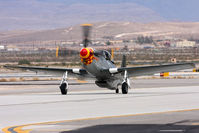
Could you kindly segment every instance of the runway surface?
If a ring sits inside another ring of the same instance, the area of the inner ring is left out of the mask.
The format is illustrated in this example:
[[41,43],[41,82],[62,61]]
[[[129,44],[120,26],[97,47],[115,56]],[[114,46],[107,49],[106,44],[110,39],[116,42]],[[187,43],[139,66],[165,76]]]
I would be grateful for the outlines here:
[[[94,84],[76,85],[71,85],[69,93],[67,96],[61,96],[57,85],[57,81],[53,82],[55,85],[0,85],[0,127],[5,132],[14,132],[12,133],[21,132],[34,132],[38,133],[47,132],[63,132],[61,133],[70,132],[105,132],[144,132],[142,133],[151,132],[199,132],[199,84],[198,79],[173,79],[167,80],[163,79],[143,80],[142,79],[133,81],[134,86],[127,95],[119,94],[115,94],[114,91],[98,88]],[[43,82],[39,82],[39,84],[46,84],[47,81]]]

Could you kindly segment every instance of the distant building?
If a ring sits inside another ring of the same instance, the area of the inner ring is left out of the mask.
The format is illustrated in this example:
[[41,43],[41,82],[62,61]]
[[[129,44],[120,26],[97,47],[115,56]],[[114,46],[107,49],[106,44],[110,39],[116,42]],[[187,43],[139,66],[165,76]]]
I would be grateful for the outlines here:
[[196,44],[196,42],[192,41],[185,40],[177,42],[176,42],[175,46],[178,47],[194,47]]
[[19,47],[18,49],[17,46],[12,45],[8,45],[10,46],[7,46],[6,50],[9,51],[20,51]]
[[61,45],[71,45],[76,43],[72,41],[71,41],[63,41],[62,40]]
[[161,47],[170,47],[171,45],[170,41],[159,41],[155,43],[158,45],[156,46]]
[[119,44],[123,43],[123,40],[113,40],[109,42],[111,42],[111,43],[115,44]]
[[0,46],[0,50],[5,50],[5,46],[1,45]]

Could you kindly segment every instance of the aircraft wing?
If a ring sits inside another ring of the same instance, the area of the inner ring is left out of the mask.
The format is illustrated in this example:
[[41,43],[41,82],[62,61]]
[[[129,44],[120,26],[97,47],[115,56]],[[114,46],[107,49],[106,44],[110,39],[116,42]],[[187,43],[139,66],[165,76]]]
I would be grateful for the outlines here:
[[148,75],[152,75],[156,73],[167,72],[172,72],[186,69],[190,69],[195,67],[195,64],[193,63],[181,63],[179,64],[175,64],[159,65],[149,66],[133,67],[129,67],[113,68],[109,69],[109,72],[115,74],[113,73],[117,73],[124,72],[126,70],[128,74],[129,77],[141,76]]
[[62,76],[67,70],[68,74],[68,77],[76,77],[80,79],[95,78],[93,77],[89,74],[88,73],[85,69],[80,69],[76,68],[72,69],[64,68],[55,68],[41,67],[37,67],[21,66],[5,66],[3,67],[10,68],[14,68],[28,70],[33,71],[37,73],[41,73],[51,75]]

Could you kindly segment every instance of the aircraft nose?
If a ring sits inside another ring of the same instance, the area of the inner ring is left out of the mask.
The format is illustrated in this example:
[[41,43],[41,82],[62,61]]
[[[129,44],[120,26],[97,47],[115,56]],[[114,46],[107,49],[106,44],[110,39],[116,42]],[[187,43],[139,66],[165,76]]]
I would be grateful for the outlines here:
[[89,55],[89,50],[86,48],[82,48],[84,49],[81,49],[80,53],[80,57],[83,58],[88,58],[90,54]]

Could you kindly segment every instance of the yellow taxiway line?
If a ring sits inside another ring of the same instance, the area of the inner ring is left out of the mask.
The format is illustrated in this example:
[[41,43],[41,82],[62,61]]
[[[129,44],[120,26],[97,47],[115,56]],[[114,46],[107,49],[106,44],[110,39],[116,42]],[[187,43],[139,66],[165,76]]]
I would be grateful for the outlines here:
[[[71,122],[85,120],[94,120],[98,119],[111,118],[126,117],[133,116],[150,115],[157,114],[172,113],[179,112],[194,111],[199,111],[199,107],[198,109],[193,109],[177,110],[172,111],[158,112],[147,113],[133,114],[122,115],[110,116],[97,117],[89,118],[84,118],[80,119],[68,120],[59,121],[47,122],[37,123],[22,125],[16,126],[12,126],[4,128],[1,130],[5,133],[28,133],[34,129],[24,129],[26,130],[22,129],[22,128],[30,126],[39,125],[54,124],[66,122]],[[199,125],[199,123],[192,123],[192,125]],[[69,131],[68,129],[67,131]]]

